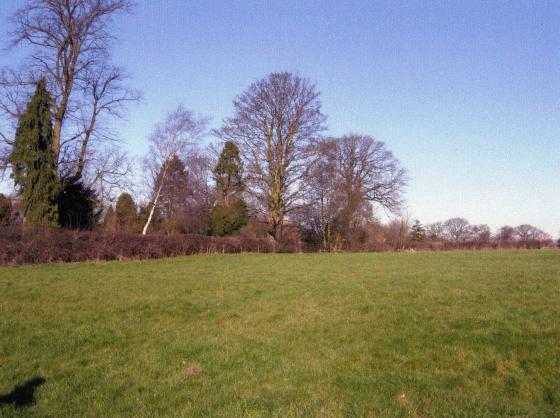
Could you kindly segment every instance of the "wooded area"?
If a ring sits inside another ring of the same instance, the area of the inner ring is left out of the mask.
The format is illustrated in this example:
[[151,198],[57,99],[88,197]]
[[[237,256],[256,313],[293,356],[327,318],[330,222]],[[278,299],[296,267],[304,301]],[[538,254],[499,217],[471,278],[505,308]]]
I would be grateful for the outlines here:
[[[110,47],[114,35],[113,20],[132,6],[127,0],[30,0],[12,16],[11,47],[25,46],[32,51],[22,67],[2,70],[0,77],[0,100],[3,174],[14,182],[14,194],[0,197],[0,224],[94,230],[107,233],[166,234],[233,235],[253,239],[266,238],[292,251],[355,251],[419,249],[514,247],[539,247],[552,245],[552,237],[532,225],[506,226],[492,234],[488,225],[471,225],[463,217],[426,225],[408,218],[404,196],[409,176],[385,143],[369,135],[350,134],[338,137],[329,136],[318,89],[310,79],[286,72],[272,73],[251,84],[233,100],[234,112],[218,129],[208,130],[208,118],[180,106],[170,111],[165,119],[155,126],[149,137],[149,149],[141,164],[135,166],[123,151],[112,128],[112,122],[124,116],[127,104],[140,100],[142,95],[126,86],[126,71],[111,64]],[[382,225],[380,213],[389,214],[394,221]],[[141,174],[142,182],[134,181]]]

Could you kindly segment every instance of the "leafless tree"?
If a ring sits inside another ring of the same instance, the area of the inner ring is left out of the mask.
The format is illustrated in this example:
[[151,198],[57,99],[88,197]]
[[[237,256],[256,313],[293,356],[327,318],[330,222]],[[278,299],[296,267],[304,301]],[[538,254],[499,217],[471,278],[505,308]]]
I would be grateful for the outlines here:
[[464,241],[468,238],[469,234],[469,222],[463,218],[457,217],[446,220],[443,225],[445,232],[447,236],[451,241],[458,242]]
[[531,241],[546,241],[552,239],[549,235],[540,229],[531,225],[527,224],[523,224],[514,228],[514,236],[518,242],[528,247]]
[[150,208],[147,220],[141,233],[146,234],[159,201],[160,195],[167,179],[168,168],[174,157],[177,157],[184,161],[186,160],[204,133],[208,122],[207,119],[198,117],[181,105],[176,110],[168,114],[165,121],[156,125],[149,139],[150,147],[144,162],[145,169],[150,185]]
[[375,206],[397,214],[402,207],[402,193],[406,183],[406,174],[399,162],[385,147],[384,143],[367,136],[349,135],[338,138],[324,138],[316,141],[310,149],[313,156],[310,160],[307,172],[303,179],[308,215],[312,221],[311,225],[319,234],[323,250],[331,250],[335,241],[344,241],[349,245],[349,240],[361,234],[367,224],[373,222]]
[[491,235],[491,231],[489,226],[485,224],[479,225],[471,225],[469,232],[470,238],[475,242],[479,244],[486,244],[490,241]]
[[271,74],[267,77],[254,83],[242,94],[234,100],[235,116],[225,120],[222,128],[215,133],[224,140],[232,140],[239,148],[244,162],[248,191],[252,196],[257,210],[264,214],[269,225],[269,233],[276,238],[281,236],[285,219],[296,207],[302,195],[301,180],[305,172],[308,159],[308,146],[324,128],[325,117],[320,110],[319,94],[309,80],[284,72]]
[[346,209],[350,219],[362,200],[373,203],[393,213],[398,213],[402,205],[402,193],[407,181],[406,172],[401,166],[399,162],[386,147],[384,143],[369,136],[349,135],[334,139],[336,145],[334,158],[336,162],[337,172],[346,201]]
[[14,121],[22,112],[25,104],[38,78],[45,77],[52,97],[53,131],[53,148],[58,158],[60,178],[81,178],[87,170],[87,165],[100,159],[97,145],[107,140],[112,140],[116,138],[108,128],[108,119],[122,117],[125,105],[140,98],[139,93],[127,88],[123,82],[127,77],[121,68],[111,65],[109,50],[113,38],[110,32],[111,19],[118,13],[128,11],[131,6],[130,0],[28,0],[12,17],[11,47],[16,47],[20,45],[31,47],[31,54],[19,70],[4,70],[0,75],[0,113],[13,119],[0,135],[9,150],[13,133]]
[[434,240],[439,240],[443,238],[445,232],[445,228],[443,223],[441,222],[437,222],[429,224],[426,227],[426,233],[429,239]]
[[400,218],[392,220],[386,227],[388,240],[389,240],[391,245],[395,250],[400,251],[404,249],[408,242],[410,238],[410,228],[411,228],[409,216],[407,215]]
[[514,237],[514,228],[510,226],[506,225],[500,228],[494,238],[503,243],[512,241]]

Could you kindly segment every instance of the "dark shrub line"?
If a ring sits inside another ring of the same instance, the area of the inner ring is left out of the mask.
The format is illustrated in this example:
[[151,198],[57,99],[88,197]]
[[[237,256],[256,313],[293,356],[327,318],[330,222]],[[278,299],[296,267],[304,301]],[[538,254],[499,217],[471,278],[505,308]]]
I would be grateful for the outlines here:
[[0,229],[0,265],[13,265],[64,262],[73,262],[132,259],[147,259],[182,256],[197,254],[210,253],[273,252],[278,249],[272,240],[261,238],[235,237],[216,237],[192,234],[172,235],[143,235],[119,232],[115,233],[39,228],[8,227]]

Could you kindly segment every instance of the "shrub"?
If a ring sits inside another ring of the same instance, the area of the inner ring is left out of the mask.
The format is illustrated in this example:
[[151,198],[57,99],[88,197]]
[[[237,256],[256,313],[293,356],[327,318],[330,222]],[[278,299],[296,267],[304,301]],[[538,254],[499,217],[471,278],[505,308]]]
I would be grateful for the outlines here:
[[208,253],[274,252],[274,243],[267,239],[243,237],[230,238],[222,237],[212,237],[194,234],[169,236],[156,234],[144,235],[125,233],[104,233],[100,231],[87,231],[44,228],[2,227],[0,231],[0,265],[10,265],[61,262],[70,262],[131,259],[146,259]]

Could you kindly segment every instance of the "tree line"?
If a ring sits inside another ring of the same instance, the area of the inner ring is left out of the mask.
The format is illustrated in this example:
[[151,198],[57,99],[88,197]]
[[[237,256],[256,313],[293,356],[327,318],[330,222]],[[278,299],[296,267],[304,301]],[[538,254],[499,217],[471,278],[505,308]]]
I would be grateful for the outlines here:
[[[326,117],[321,110],[320,93],[309,79],[287,72],[272,73],[253,83],[233,100],[234,113],[217,129],[208,130],[208,120],[179,105],[154,127],[149,137],[149,148],[142,163],[142,184],[134,189],[132,165],[115,140],[110,121],[123,116],[127,103],[139,100],[141,95],[124,84],[126,71],[111,64],[110,53],[112,20],[120,13],[130,11],[131,4],[125,0],[28,0],[13,16],[12,46],[25,45],[34,50],[22,68],[2,71],[0,78],[0,110],[4,117],[0,132],[3,142],[1,156],[2,166],[14,182],[15,196],[10,202],[5,196],[0,201],[1,222],[68,228],[167,234],[191,233],[222,236],[240,234],[256,237],[265,237],[297,247],[304,245],[321,251],[332,251],[365,248],[382,234],[384,243],[401,250],[412,242],[439,241],[459,243],[491,238],[488,226],[472,226],[460,217],[419,228],[400,220],[382,226],[376,218],[376,210],[398,215],[403,207],[403,196],[408,179],[406,171],[384,143],[368,135],[351,134],[335,137],[326,134]],[[514,229],[509,239],[544,240],[545,236],[535,228],[528,230],[522,225]],[[218,141],[205,147],[208,133]]]

